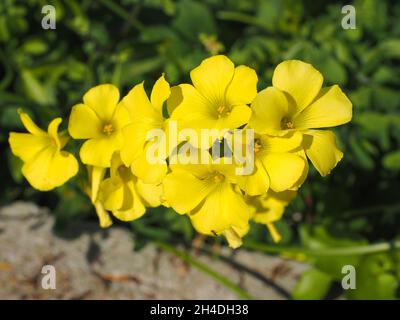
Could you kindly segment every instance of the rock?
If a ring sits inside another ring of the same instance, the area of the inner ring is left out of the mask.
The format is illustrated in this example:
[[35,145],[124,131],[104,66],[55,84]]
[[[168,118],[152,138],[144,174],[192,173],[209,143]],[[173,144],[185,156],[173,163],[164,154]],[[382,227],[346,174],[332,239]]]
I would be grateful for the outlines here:
[[[0,209],[0,299],[237,299],[235,294],[195,268],[188,266],[175,256],[157,249],[154,245],[148,245],[139,251],[133,251],[133,240],[131,231],[122,227],[113,227],[102,231],[95,222],[77,221],[68,225],[62,232],[54,234],[54,218],[48,210],[26,202],[17,202]],[[222,259],[214,259],[204,253],[193,253],[200,260],[241,286],[258,299],[286,299],[295,284],[299,275],[308,266],[296,262],[241,249],[234,251],[224,247],[221,251]],[[54,265],[56,272],[56,290],[42,289],[42,269],[43,265]]]

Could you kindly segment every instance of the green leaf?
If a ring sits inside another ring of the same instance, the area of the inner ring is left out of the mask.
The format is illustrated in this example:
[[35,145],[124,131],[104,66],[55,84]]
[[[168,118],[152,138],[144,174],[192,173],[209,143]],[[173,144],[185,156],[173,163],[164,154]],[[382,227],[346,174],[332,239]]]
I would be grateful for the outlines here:
[[207,6],[200,2],[196,2],[189,0],[181,0],[177,5],[177,16],[173,23],[173,27],[178,31],[188,38],[197,42],[199,37],[203,33],[209,35],[216,34],[216,28],[214,19],[209,10]]
[[387,16],[388,16],[387,11],[388,7],[386,1],[376,0],[357,0],[354,5],[357,10],[357,22],[364,28],[373,34],[377,34],[385,29],[388,21]]
[[263,21],[266,29],[274,31],[274,30],[278,29],[278,24],[279,20],[282,16],[283,10],[283,4],[281,1],[277,0],[273,0],[269,1],[263,1],[261,2],[257,11],[257,18],[259,21]]
[[323,299],[327,293],[330,287],[332,282],[332,278],[327,274],[315,268],[312,268],[303,272],[292,293],[293,299],[298,300],[310,300]]
[[[141,81],[139,80],[145,73],[153,72],[159,68],[163,62],[163,58],[158,57],[151,58],[129,62],[125,63],[123,67],[123,71],[121,75],[121,79],[120,81],[121,85],[129,84],[130,85],[136,81]],[[162,73],[160,72],[158,76]]]
[[40,55],[44,53],[48,50],[48,46],[46,42],[39,38],[33,38],[24,42],[22,46],[22,49],[25,53],[35,55]]
[[384,167],[390,170],[400,170],[400,152],[398,149],[397,151],[393,151],[389,153],[384,156],[382,161]]
[[[346,237],[334,237],[327,232],[323,226],[316,226],[313,228],[304,224],[300,229],[300,237],[301,241],[306,248],[313,249],[322,249],[332,247],[348,247],[362,245],[367,243],[366,241],[358,239],[354,240]],[[331,257],[308,257],[307,260],[311,262],[314,266],[316,268],[323,272],[327,273],[333,279],[337,280],[342,278],[342,267],[345,265],[351,265],[355,266],[358,264],[360,257],[356,256],[335,256]]]
[[386,66],[380,66],[373,75],[372,78],[377,84],[394,84],[398,83],[400,78],[398,70],[392,67]]
[[54,97],[51,91],[40,82],[30,70],[25,69],[21,71],[21,78],[25,91],[26,95],[36,103],[40,105],[51,105],[54,101]]
[[175,36],[175,33],[170,29],[166,28],[162,25],[154,25],[156,26],[152,26],[146,27],[140,34],[140,38],[142,42],[149,43],[157,42],[176,37]]
[[400,39],[387,39],[380,44],[380,49],[384,57],[389,58],[400,58]]
[[395,270],[395,266],[391,257],[387,254],[379,254],[365,257],[356,269],[356,289],[351,289],[347,290],[346,294],[349,299],[392,299],[396,298],[396,291],[398,287],[398,281],[394,274]]
[[351,136],[349,142],[352,153],[357,163],[360,167],[365,169],[370,170],[374,168],[374,161],[373,159],[367,150],[359,143],[359,139],[353,136]]

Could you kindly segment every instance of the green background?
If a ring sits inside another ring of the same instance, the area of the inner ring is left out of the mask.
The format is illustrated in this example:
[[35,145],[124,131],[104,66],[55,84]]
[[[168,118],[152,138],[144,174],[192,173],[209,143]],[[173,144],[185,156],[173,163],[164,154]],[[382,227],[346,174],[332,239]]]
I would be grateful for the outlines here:
[[[171,85],[189,81],[188,73],[206,57],[216,53],[226,54],[237,64],[246,64],[257,70],[260,90],[271,84],[271,76],[276,65],[283,60],[296,58],[311,63],[323,73],[326,85],[339,84],[352,101],[354,115],[351,123],[335,129],[344,157],[330,176],[323,178],[313,169],[295,201],[288,207],[285,218],[276,224],[284,239],[278,248],[263,227],[254,225],[245,242],[248,248],[266,251],[279,251],[293,257],[304,256],[315,267],[303,274],[293,294],[294,299],[337,297],[340,293],[341,265],[350,264],[357,266],[357,289],[345,292],[346,297],[354,299],[393,298],[399,295],[400,255],[392,250],[374,250],[375,243],[388,245],[395,241],[400,229],[400,149],[400,23],[400,3],[396,1],[360,0],[352,3],[356,9],[356,30],[345,30],[341,27],[342,7],[347,1],[244,0],[206,1],[138,0],[84,0],[78,1],[2,0],[0,4],[0,152],[1,205],[20,199],[30,200],[53,209],[60,228],[71,219],[96,219],[88,199],[80,191],[78,178],[51,193],[40,193],[29,187],[20,174],[21,161],[11,156],[7,141],[9,131],[22,129],[16,110],[22,106],[44,128],[53,117],[62,116],[64,129],[72,105],[78,102],[89,88],[100,83],[114,83],[124,95],[134,85],[144,80],[147,90],[163,71]],[[148,241],[178,242],[189,246],[195,234],[187,219],[165,209],[155,209],[155,213],[127,225],[133,229],[138,249]],[[55,5],[57,15],[56,30],[43,30],[41,8],[47,4]],[[307,250],[337,248],[350,247],[351,254],[333,254],[329,257],[307,254]],[[208,239],[206,243],[220,242],[225,245],[221,239]],[[79,144],[69,144],[70,150],[78,150]],[[372,254],[363,254],[360,245]]]

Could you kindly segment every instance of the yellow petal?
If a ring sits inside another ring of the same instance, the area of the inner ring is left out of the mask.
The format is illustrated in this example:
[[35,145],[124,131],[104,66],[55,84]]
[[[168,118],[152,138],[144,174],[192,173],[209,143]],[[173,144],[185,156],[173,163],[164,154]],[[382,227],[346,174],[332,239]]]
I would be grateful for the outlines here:
[[117,184],[113,179],[109,178],[104,180],[101,184],[100,193],[100,198],[103,204],[105,209],[111,211],[120,209],[123,205],[124,197],[124,188],[122,182]]
[[136,183],[136,187],[138,194],[142,197],[145,202],[145,206],[156,207],[162,204],[163,191],[162,184],[147,184],[142,181],[143,180],[138,179]]
[[110,166],[111,162],[111,158],[114,152],[120,150],[123,144],[123,138],[121,133],[117,132],[109,136],[105,136],[101,138],[97,138],[88,140],[83,144],[80,150],[80,157],[83,163],[89,165],[106,168]]
[[167,106],[168,114],[171,118],[173,111],[174,113],[175,108],[181,104],[183,100],[183,87],[188,86],[186,87],[193,88],[195,91],[194,87],[188,84],[182,84],[180,85],[171,87],[170,90],[170,95],[167,101]]
[[49,136],[41,136],[35,135],[28,133],[19,133],[11,132],[9,136],[9,142],[12,153],[16,156],[20,158],[25,162],[29,161],[30,159],[35,158],[38,153],[49,146],[51,142]]
[[296,149],[301,149],[303,138],[302,133],[293,131],[288,134],[284,136],[279,137],[275,137],[266,135],[263,135],[259,138],[261,142],[262,148],[260,152],[273,153],[282,153],[292,151]]
[[[130,173],[130,171],[128,167],[124,165],[121,159],[120,153],[118,152],[114,152],[111,159],[110,176],[110,177],[114,179],[114,180],[117,179],[118,181],[125,178],[125,177],[126,176],[122,177],[126,171],[129,175]],[[125,169],[127,170],[120,171],[121,167]]]
[[49,125],[48,128],[48,134],[51,138],[53,144],[54,142],[59,151],[60,147],[61,149],[61,144],[58,133],[58,129],[60,124],[61,124],[62,120],[61,118],[57,118],[53,120],[52,120]]
[[227,116],[219,118],[218,121],[216,125],[217,129],[234,129],[239,127],[245,124],[249,121],[251,114],[251,109],[246,105],[238,105],[232,108],[232,110]]
[[254,129],[257,133],[262,134],[267,133],[272,134],[276,134],[282,131],[281,124],[282,119],[288,116],[289,112],[289,104],[284,94],[276,88],[268,87],[258,93],[251,105],[252,113],[249,123],[250,127]]
[[33,121],[28,114],[22,111],[23,110],[18,110],[19,115],[22,122],[27,131],[34,135],[41,136],[45,136],[48,134],[47,133],[38,127]]
[[95,207],[96,212],[99,219],[100,226],[103,228],[106,228],[112,225],[112,221],[108,213],[104,208],[101,202],[100,201],[96,201],[94,205]]
[[309,168],[309,166],[306,154],[304,148],[300,148],[302,149],[297,149],[294,151],[291,152],[302,158],[305,164],[305,168],[302,175],[292,188],[289,189],[294,191],[298,190],[305,181],[308,176]]
[[304,142],[303,144],[307,155],[319,173],[323,176],[328,175],[331,171],[343,157],[343,153],[338,149],[335,136],[332,131],[312,130],[308,130],[304,136]]
[[82,104],[77,104],[72,108],[69,120],[69,124],[68,129],[70,135],[75,139],[84,139],[97,138],[102,136],[103,125],[95,111],[86,105]]
[[[179,171],[179,170],[188,172],[192,174],[197,178],[202,179],[209,175],[211,171],[211,167],[212,159],[210,154],[207,150],[203,150],[199,149],[197,155],[193,152],[188,155],[187,158],[188,163],[182,163],[177,159],[175,157],[171,157],[169,166],[172,171]],[[178,152],[182,152],[180,148]]]
[[127,109],[122,103],[119,103],[116,108],[111,122],[113,126],[115,131],[120,130],[121,130],[131,123],[129,111]]
[[278,192],[286,190],[292,188],[299,180],[301,178],[306,166],[304,159],[294,154],[290,153],[276,153],[274,154],[269,154],[263,157],[262,161],[265,167],[270,178],[270,186],[274,191]]
[[185,128],[201,129],[202,128],[215,128],[218,118],[217,107],[200,94],[196,88],[188,84],[182,84],[172,90],[170,99],[168,99],[173,101],[168,103],[169,113],[172,108],[173,110],[170,119],[173,120],[177,120],[180,129]]
[[147,132],[152,129],[152,126],[146,123],[134,123],[128,125],[122,129],[122,132],[124,140],[124,144],[121,150],[121,158],[123,162],[126,166],[130,166],[135,159],[140,156],[144,149],[145,145],[147,141]]
[[137,192],[133,181],[130,181],[123,185],[123,196],[124,202],[121,208],[117,210],[113,210],[112,212],[114,216],[123,221],[132,221],[141,217],[146,211],[143,201]]
[[46,191],[54,189],[56,187],[60,186],[66,182],[72,177],[76,175],[78,171],[78,163],[72,154],[65,152],[60,152],[54,147],[48,147],[37,154],[37,156],[24,164],[22,168],[22,173],[33,187],[41,191]]
[[230,59],[222,55],[218,55],[206,59],[197,67],[191,71],[190,76],[195,87],[203,96],[218,107],[218,105],[224,105],[225,101],[225,93],[228,85],[232,80],[234,73],[234,64]]
[[104,208],[112,212],[114,216],[123,221],[132,221],[143,215],[145,212],[144,202],[138,193],[135,185],[136,179],[132,174],[129,168],[124,166],[118,153],[114,153],[111,161],[110,178],[104,180],[101,186],[100,198],[104,206]]
[[223,231],[223,234],[227,240],[230,248],[236,249],[242,245],[242,239],[236,232],[233,228],[228,228],[227,230]]
[[232,80],[229,85],[227,89],[226,96],[226,101],[227,105],[231,106],[247,104],[251,103],[255,97],[257,93],[257,84],[258,80],[256,72],[253,69],[243,65],[242,65],[235,68],[234,74]]
[[118,88],[111,84],[103,84],[92,88],[84,94],[83,100],[84,104],[90,107],[96,113],[100,120],[106,123],[111,120],[115,110],[115,108],[118,103],[120,97]]
[[248,194],[248,195],[253,196],[262,194],[268,191],[270,182],[269,177],[261,161],[256,157],[254,162],[255,168],[255,172],[250,175],[243,175],[237,177],[237,182],[240,188]]
[[213,182],[208,179],[200,180],[193,175],[187,172],[178,170],[179,171],[173,172],[168,174],[163,181],[164,196],[166,200],[176,212],[183,214],[187,213],[193,209],[214,189],[215,185]]
[[104,177],[105,173],[105,169],[101,167],[89,166],[87,167],[88,171],[90,186],[90,197],[93,204],[96,202],[98,196],[99,188],[100,190],[100,185]]
[[271,190],[269,190],[267,194],[260,196],[251,198],[249,203],[255,207],[255,213],[253,217],[253,220],[258,223],[265,224],[271,223],[281,219],[285,209],[291,200],[296,196],[297,192],[290,190],[285,191],[276,193]]
[[135,86],[123,99],[121,103],[130,113],[131,123],[122,129],[125,142],[121,150],[121,157],[125,165],[129,165],[143,152],[147,139],[147,134],[153,129],[159,129],[163,127],[164,121],[161,111],[156,109],[150,102],[145,91],[142,83]]
[[167,174],[168,168],[167,164],[165,160],[161,160],[160,162],[152,163],[149,162],[147,154],[148,145],[140,155],[140,156],[133,161],[131,166],[133,174],[142,180],[146,183],[161,183],[166,174]]
[[163,74],[156,82],[153,87],[151,94],[150,101],[151,99],[151,103],[162,115],[162,110],[163,104],[168,98],[169,97],[171,92],[169,83],[166,81]]
[[142,82],[132,88],[128,94],[122,99],[121,103],[129,112],[132,122],[143,122],[148,123],[151,127],[158,128],[162,127],[163,121],[164,120],[161,112],[153,106],[148,97],[144,89],[144,83]]
[[352,117],[352,104],[351,102],[337,85],[334,85],[323,89],[318,97],[311,105],[307,107],[298,115],[294,118],[294,124],[297,129],[306,129],[330,127],[340,125],[349,122]]
[[322,86],[323,81],[323,77],[319,71],[315,69],[312,65],[298,60],[290,60],[280,63],[275,69],[272,80],[273,86],[288,93],[295,101],[297,106],[297,113],[302,110],[312,102],[319,92]]
[[222,232],[228,242],[229,246],[230,247],[234,249],[239,248],[242,244],[242,237],[243,237],[248,233],[249,229],[249,225],[246,225],[248,226],[244,228],[240,228],[233,226]]
[[231,184],[227,183],[222,183],[217,186],[196,209],[191,211],[190,216],[193,225],[196,230],[202,234],[213,235],[221,233],[232,226],[240,228],[247,228],[251,210],[249,206],[245,202],[242,196],[233,190]]

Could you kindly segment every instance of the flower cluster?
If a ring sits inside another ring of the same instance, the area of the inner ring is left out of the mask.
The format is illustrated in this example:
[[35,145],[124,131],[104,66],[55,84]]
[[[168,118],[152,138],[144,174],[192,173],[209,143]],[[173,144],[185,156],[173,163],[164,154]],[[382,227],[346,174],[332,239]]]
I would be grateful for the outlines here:
[[[181,84],[171,87],[162,74],[153,87],[149,98],[142,83],[135,86],[121,100],[118,88],[110,84],[103,84],[90,89],[83,97],[83,102],[72,107],[68,127],[69,137],[84,141],[78,156],[87,169],[88,182],[84,189],[94,205],[102,227],[109,227],[112,223],[111,215],[123,221],[130,221],[140,218],[148,207],[171,206],[177,213],[188,215],[195,229],[202,234],[213,236],[224,235],[232,248],[240,246],[242,237],[248,232],[250,220],[266,225],[275,241],[281,240],[273,223],[281,218],[285,208],[308,176],[308,159],[322,176],[328,175],[344,155],[337,147],[334,132],[322,129],[350,122],[352,115],[352,104],[338,86],[323,87],[323,76],[312,65],[296,60],[284,61],[275,68],[271,86],[257,92],[257,73],[252,69],[243,65],[235,67],[227,56],[218,55],[206,59],[190,73],[192,84]],[[78,172],[78,162],[72,154],[62,150],[69,138],[66,134],[58,135],[59,118],[52,121],[46,132],[37,127],[26,113],[20,112],[21,120],[29,133],[10,133],[9,141],[12,152],[24,161],[22,173],[33,187],[43,191],[50,190],[63,184]],[[232,137],[243,136],[251,129],[251,141],[240,139],[241,143],[234,143]],[[240,175],[237,170],[252,161],[252,171]],[[198,143],[198,139],[205,129],[215,133]],[[250,157],[238,157],[244,150],[250,150]],[[222,146],[223,154],[213,152],[216,146]]]

